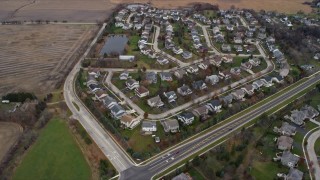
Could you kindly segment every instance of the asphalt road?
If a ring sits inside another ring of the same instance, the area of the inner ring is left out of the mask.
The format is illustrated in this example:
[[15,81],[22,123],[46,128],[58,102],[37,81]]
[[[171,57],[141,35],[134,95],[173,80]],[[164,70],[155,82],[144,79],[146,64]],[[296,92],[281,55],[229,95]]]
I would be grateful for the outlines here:
[[221,138],[226,136],[236,130],[243,125],[247,123],[260,116],[260,115],[278,105],[289,98],[293,96],[312,85],[320,81],[320,75],[309,78],[308,80],[297,87],[265,104],[247,114],[244,115],[238,118],[233,121],[226,124],[219,128],[214,130],[183,145],[175,149],[170,151],[166,155],[157,158],[148,164],[144,166],[134,166],[120,173],[120,179],[141,180],[146,180],[150,179],[155,175],[163,171],[171,166],[188,157],[194,153],[199,151],[210,144],[217,141]]
[[315,152],[314,146],[317,139],[319,139],[320,135],[320,130],[318,130],[314,132],[309,136],[307,143],[307,150],[309,157],[310,160],[313,164],[314,174],[315,180],[320,180],[320,168],[318,160],[317,155]]

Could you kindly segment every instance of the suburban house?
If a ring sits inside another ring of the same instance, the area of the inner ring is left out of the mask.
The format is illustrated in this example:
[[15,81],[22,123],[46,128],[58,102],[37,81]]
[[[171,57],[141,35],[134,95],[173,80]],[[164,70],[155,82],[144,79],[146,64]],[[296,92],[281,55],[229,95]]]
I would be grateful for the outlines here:
[[119,119],[126,113],[125,109],[121,106],[117,104],[116,104],[114,105],[110,108],[110,109],[112,117],[116,118],[114,119]]
[[296,166],[296,165],[300,159],[300,157],[294,154],[293,154],[289,151],[284,151],[281,156],[280,159],[282,165],[286,166],[291,168]]
[[192,124],[192,122],[193,122],[195,118],[193,114],[190,112],[186,112],[182,113],[178,115],[177,114],[177,119],[183,123],[183,124],[188,125]]
[[121,73],[119,77],[120,80],[127,80],[129,77],[129,72],[127,71],[125,71]]
[[196,116],[198,117],[208,115],[209,111],[209,110],[206,106],[203,106],[193,109],[192,113]]
[[99,85],[95,84],[90,84],[88,87],[92,93],[94,93],[101,89]]
[[233,39],[235,44],[242,44],[243,42],[241,37],[239,36],[235,36],[234,39]]
[[286,136],[280,136],[277,140],[277,146],[279,150],[289,150],[293,147],[292,146],[294,140],[290,137]]
[[200,70],[199,69],[196,65],[192,65],[187,68],[187,72],[192,73],[196,73]]
[[219,81],[219,77],[216,75],[212,75],[210,76],[206,76],[206,77],[205,81],[211,83],[209,84],[214,85],[218,83]]
[[167,132],[175,133],[179,131],[179,124],[177,120],[175,119],[170,119],[162,121],[161,120],[162,127],[163,125],[164,130],[167,134]]
[[103,98],[107,96],[107,93],[104,91],[100,89],[99,90],[95,92],[95,96],[97,100],[102,101]]
[[139,87],[135,89],[135,93],[138,97],[143,98],[141,97],[145,97],[149,95],[149,90],[143,86],[139,86]]
[[96,77],[94,78],[99,78],[101,74],[99,69],[95,68],[94,69],[90,69],[88,73],[90,75]]
[[261,80],[257,80],[252,83],[252,84],[255,90],[259,90],[263,85],[264,87],[264,82]]
[[231,73],[227,71],[221,72],[220,70],[219,72],[219,76],[221,79],[225,79],[226,80],[231,78]]
[[247,95],[251,95],[254,94],[254,90],[255,90],[253,86],[254,85],[249,84],[245,85],[243,88],[240,89],[244,90],[244,91]]
[[231,46],[228,44],[222,44],[221,49],[222,51],[227,52],[231,52]]
[[239,76],[241,73],[241,69],[238,67],[234,67],[230,69],[230,73],[236,76]]
[[273,131],[277,133],[279,133],[283,135],[290,136],[294,136],[296,133],[296,127],[291,125],[288,123],[287,122],[283,122],[281,127],[280,128],[274,127]]
[[241,68],[243,68],[245,70],[251,70],[252,68],[252,64],[249,62],[243,62],[245,63],[241,63]]
[[184,70],[182,69],[181,69],[180,69],[176,71],[175,70],[174,75],[179,79],[184,78],[182,77],[188,73]]
[[132,129],[136,127],[140,122],[141,121],[131,115],[127,114],[126,114],[122,116],[120,120],[121,124],[125,126],[125,128]]
[[150,84],[156,84],[157,82],[157,74],[154,72],[148,72],[147,71],[145,80]]
[[192,94],[192,91],[188,85],[184,85],[180,87],[177,89],[177,91],[180,95],[185,96]]
[[210,62],[208,61],[204,61],[200,63],[199,62],[198,67],[203,70],[207,69],[210,64]]
[[231,104],[232,104],[232,102],[234,98],[232,94],[228,94],[227,96],[224,96],[220,98],[220,102],[221,101],[223,105],[227,105],[227,106]]
[[87,87],[88,87],[93,84],[96,85],[98,85],[98,83],[95,77],[93,76],[95,75],[88,75],[86,83]]
[[249,62],[251,65],[256,67],[260,65],[261,62],[259,58],[255,57],[250,59],[249,58]]
[[221,108],[221,104],[219,100],[212,100],[210,101],[206,104],[206,107],[212,112],[219,112]]
[[148,105],[151,107],[162,107],[164,104],[161,99],[159,95],[156,96],[147,100]]
[[157,127],[156,122],[152,121],[143,121],[141,125],[142,131],[145,132],[155,132],[157,131]]
[[188,59],[192,58],[192,53],[188,51],[183,51],[182,56],[184,59]]
[[282,76],[278,75],[274,77],[272,77],[271,81],[274,82],[279,83],[283,83],[284,80]]
[[261,81],[263,81],[265,87],[268,87],[273,86],[272,79],[273,78],[269,76],[265,76],[267,77],[261,78]]
[[218,67],[221,65],[222,61],[222,57],[218,55],[215,55],[211,60],[210,58],[210,62],[214,65]]
[[116,100],[109,96],[107,96],[103,98],[102,101],[105,107],[109,109],[115,105],[117,105],[118,104]]
[[172,51],[176,54],[182,54],[183,52],[183,50],[179,47],[175,47],[177,46],[173,47]]
[[239,90],[234,91],[231,93],[233,96],[235,100],[239,100],[243,101],[244,99],[245,94],[243,90],[241,89],[237,89]]
[[233,57],[229,54],[227,55],[222,56],[222,59],[224,63],[232,63],[233,61]]
[[177,96],[175,92],[173,91],[168,91],[170,92],[165,92],[163,93],[164,95],[167,99],[169,103],[174,102],[175,102],[175,101],[177,98]]
[[171,180],[193,180],[193,178],[187,173],[182,173],[172,178]]
[[286,180],[303,180],[303,172],[295,168],[290,168],[289,172],[286,176]]
[[161,56],[157,58],[157,61],[160,65],[164,65],[169,63],[169,60],[166,58],[162,56]]
[[126,84],[127,88],[130,90],[131,90],[135,89],[139,87],[139,81],[137,81],[134,79],[128,79],[125,84]]
[[196,81],[192,83],[193,90],[194,89],[199,90],[203,90],[207,88],[207,86],[203,80],[198,80],[200,81]]
[[291,110],[291,115],[289,116],[287,115],[283,118],[291,120],[294,123],[300,126],[304,125],[305,124],[304,121],[306,119],[306,115],[303,111],[293,110],[292,112]]
[[170,72],[160,72],[160,77],[162,81],[172,81],[173,80],[172,76]]

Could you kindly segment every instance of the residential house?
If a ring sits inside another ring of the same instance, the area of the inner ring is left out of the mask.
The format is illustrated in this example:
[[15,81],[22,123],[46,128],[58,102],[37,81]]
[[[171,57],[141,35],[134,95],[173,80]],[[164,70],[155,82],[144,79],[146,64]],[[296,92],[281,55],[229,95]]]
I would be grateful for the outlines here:
[[234,39],[233,39],[235,44],[242,44],[243,42],[242,38],[240,37],[242,36],[235,36]]
[[242,52],[243,50],[243,49],[242,45],[234,45],[234,48],[236,52]]
[[283,122],[281,127],[280,128],[274,127],[274,132],[279,133],[283,135],[290,136],[294,136],[296,133],[296,127],[289,124],[290,123],[284,122]]
[[300,157],[291,153],[290,151],[284,151],[282,154],[281,158],[280,156],[281,164],[283,165],[291,168],[296,166],[296,165],[300,159]]
[[136,127],[140,122],[140,120],[139,119],[134,117],[134,116],[127,114],[126,114],[122,116],[120,120],[121,124],[125,126],[125,128],[132,129]]
[[255,90],[259,90],[263,85],[264,87],[264,82],[261,80],[257,80],[252,83],[252,84]]
[[182,113],[178,115],[177,114],[177,119],[183,123],[183,124],[188,125],[192,124],[192,122],[193,122],[195,118],[193,114],[190,112],[186,112]]
[[160,107],[164,106],[164,104],[161,99],[159,95],[156,96],[147,100],[148,105],[151,107]]
[[172,51],[176,54],[182,54],[183,52],[183,50],[179,47],[173,47]]
[[94,93],[101,89],[99,85],[97,84],[90,84],[88,87],[92,93]]
[[172,81],[173,80],[172,75],[170,72],[160,72],[160,77],[162,81]]
[[219,81],[219,77],[216,75],[212,75],[210,76],[206,76],[206,77],[205,81],[211,83],[209,84],[214,85],[218,83]]
[[146,79],[145,80],[150,84],[156,84],[157,82],[157,78],[158,80],[156,72],[146,72]]
[[228,44],[222,44],[221,49],[222,51],[227,52],[231,52],[231,46]]
[[192,58],[192,53],[188,51],[183,51],[182,56],[184,59],[188,59]]
[[127,71],[125,71],[121,73],[119,77],[120,80],[127,80],[129,77],[129,72]]
[[110,109],[112,117],[116,119],[120,119],[122,116],[126,114],[126,113],[125,109],[121,106],[117,104],[113,105]]
[[273,86],[272,79],[272,77],[268,76],[264,77],[260,80],[263,81],[265,87],[268,87]]
[[101,74],[99,69],[95,68],[94,69],[90,69],[88,73],[90,75],[96,77],[94,78],[99,78]]
[[177,120],[175,119],[170,119],[162,121],[161,120],[162,127],[163,125],[164,130],[167,134],[167,132],[175,133],[179,131],[179,124]]
[[222,56],[222,59],[224,63],[232,63],[233,61],[233,57],[229,54],[227,55]]
[[189,174],[185,173],[182,173],[172,178],[172,180],[193,180],[193,179]]
[[283,118],[288,119],[294,123],[300,126],[304,125],[305,124],[304,121],[306,119],[306,115],[303,111],[293,110],[292,112],[291,110],[291,115],[289,116],[287,115]]
[[243,101],[244,100],[245,92],[241,89],[237,89],[239,90],[234,91],[231,93],[233,96],[235,100],[239,100]]
[[231,73],[227,71],[220,72],[219,70],[219,76],[221,79],[225,79],[226,80],[231,78]]
[[241,68],[243,68],[245,70],[251,70],[252,68],[252,64],[249,62],[243,62],[245,63],[241,63]]
[[238,67],[234,67],[230,69],[230,73],[234,75],[239,76],[241,73],[241,69]]
[[192,94],[192,91],[188,85],[184,85],[180,87],[177,89],[177,91],[180,95],[185,96]]
[[194,89],[199,90],[203,90],[207,88],[207,86],[203,80],[198,80],[200,81],[196,81],[192,83],[193,90]]
[[250,58],[249,61],[249,62],[251,65],[256,67],[260,65],[261,62],[259,58],[255,57],[254,58]]
[[301,111],[305,113],[307,119],[312,119],[318,116],[319,114],[319,113],[316,109],[311,106],[306,105],[302,107],[301,110]]
[[142,98],[148,96],[149,94],[149,90],[143,86],[139,86],[139,87],[135,89],[135,93],[138,97]]
[[165,92],[163,93],[166,98],[167,98],[169,103],[174,102],[175,102],[175,101],[177,98],[177,96],[175,92],[173,91],[168,91],[170,92]]
[[277,140],[277,146],[279,150],[290,150],[292,148],[293,142],[294,141],[291,137],[285,136],[280,136]]
[[102,101],[103,98],[107,96],[107,93],[103,90],[100,89],[95,92],[95,96],[97,100]]
[[142,131],[145,132],[156,132],[157,130],[157,126],[156,122],[152,121],[143,121],[141,125]]
[[188,73],[183,69],[178,69],[180,70],[176,70],[174,73],[175,76],[179,79],[184,78],[182,77]]
[[219,100],[212,100],[210,101],[206,104],[206,107],[212,112],[220,112],[220,110],[222,106]]
[[220,66],[222,61],[222,57],[218,55],[215,55],[214,57],[210,59],[210,62],[214,65],[218,67]]
[[193,109],[192,113],[196,116],[199,117],[208,115],[209,111],[210,110],[206,107],[208,106],[200,106],[200,107]]
[[126,84],[126,87],[130,90],[131,90],[135,89],[139,87],[139,81],[137,81],[134,79],[128,79],[125,84]]
[[[295,168],[290,168],[289,173],[286,175],[285,180],[302,180],[303,178],[303,172]],[[320,2],[319,3],[320,5]]]
[[113,107],[115,105],[117,105],[117,101],[111,97],[109,96],[107,96],[103,98],[102,101],[105,107],[109,109]]
[[253,85],[249,84],[246,85],[242,88],[241,88],[246,94],[251,96],[252,95],[254,94],[254,89]]
[[198,66],[199,68],[203,70],[207,69],[210,63],[209,61],[204,61],[198,64]]
[[166,58],[162,56],[161,56],[157,58],[157,61],[160,65],[164,65],[169,63],[169,60]]
[[283,58],[285,58],[283,54],[279,49],[275,49],[274,51],[273,49],[273,55],[277,62],[279,63],[285,59]]
[[231,94],[226,95],[228,96],[224,96],[219,99],[221,101],[219,102],[223,102],[221,103],[226,106],[231,105],[234,98],[235,97]]
[[197,65],[192,65],[187,68],[187,72],[192,73],[197,73],[199,71],[199,67],[198,69]]

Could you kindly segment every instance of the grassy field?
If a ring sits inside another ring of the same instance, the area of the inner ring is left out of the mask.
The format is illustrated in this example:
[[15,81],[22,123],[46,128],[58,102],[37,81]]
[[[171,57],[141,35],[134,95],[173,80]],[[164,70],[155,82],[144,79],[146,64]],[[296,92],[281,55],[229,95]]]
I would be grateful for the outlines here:
[[13,177],[14,180],[35,179],[46,179],[50,180],[69,179],[83,179],[85,180],[90,179],[91,175],[90,168],[77,144],[74,140],[67,126],[66,122],[56,118],[51,120],[47,125],[41,132],[39,138],[23,159],[21,164],[18,167]]

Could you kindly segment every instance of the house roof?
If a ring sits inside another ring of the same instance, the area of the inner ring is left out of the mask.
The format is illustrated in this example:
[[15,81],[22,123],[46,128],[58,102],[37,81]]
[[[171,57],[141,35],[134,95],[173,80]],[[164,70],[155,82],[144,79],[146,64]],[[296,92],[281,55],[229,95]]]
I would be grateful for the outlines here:
[[143,121],[141,125],[143,129],[144,128],[149,128],[156,127],[156,122],[152,121]]
[[302,180],[303,178],[303,172],[300,171],[300,170],[293,168],[292,167],[289,171],[289,172],[286,178],[289,180]]
[[201,115],[207,114],[208,110],[209,109],[205,106],[201,106],[199,107],[194,109],[193,112],[197,112]]
[[189,119],[194,117],[194,115],[190,112],[184,112],[180,114],[179,113],[178,118],[180,116],[186,118],[184,119]]
[[111,111],[117,113],[121,111],[125,111],[123,107],[117,104],[113,106],[110,108]]
[[130,85],[131,85],[137,82],[135,79],[129,79],[125,82]]
[[207,103],[208,104],[212,105],[213,107],[220,106],[221,105],[220,101],[215,99],[216,100],[212,100]]
[[286,166],[290,165],[289,164],[289,163],[293,165],[294,165],[298,162],[300,158],[297,156],[293,154],[289,151],[284,151],[282,154],[281,159],[281,163]]
[[136,90],[139,94],[141,94],[149,92],[149,90],[143,86],[139,86]]
[[295,132],[296,131],[296,127],[289,124],[290,123],[284,122],[283,121],[281,128],[280,126],[280,130],[287,133],[287,134],[291,134]]
[[280,136],[277,141],[278,146],[281,146],[286,148],[287,149],[291,149],[291,147],[293,143],[293,139],[291,137],[285,136]]
[[170,72],[160,72],[160,76],[163,77],[168,78],[172,78],[172,76]]
[[127,114],[121,117],[121,121],[128,123],[131,123],[134,119],[135,121],[135,117],[131,116],[133,115]]

